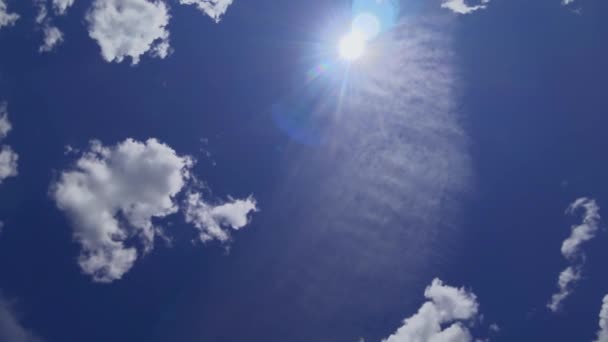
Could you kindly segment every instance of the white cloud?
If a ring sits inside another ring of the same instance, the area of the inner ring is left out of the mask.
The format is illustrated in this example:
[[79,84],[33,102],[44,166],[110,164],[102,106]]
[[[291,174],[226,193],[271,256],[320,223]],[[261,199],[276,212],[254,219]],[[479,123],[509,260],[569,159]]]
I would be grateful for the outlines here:
[[388,342],[469,342],[474,341],[467,327],[463,324],[476,318],[478,313],[478,303],[475,295],[462,288],[457,288],[445,285],[438,279],[434,279],[430,286],[426,288],[424,295],[429,301],[423,304],[416,314],[404,320],[403,324],[395,333],[383,341]]
[[152,56],[162,58],[167,57],[171,51],[169,43],[169,32],[167,28],[170,17],[166,4],[159,0],[152,2],[145,0],[95,0],[91,9],[86,16],[89,26],[89,36],[96,40],[100,47],[103,58],[109,62],[122,62],[126,57],[130,57],[133,65],[138,64],[142,55],[148,53]]
[[57,15],[63,15],[68,11],[66,10],[74,4],[74,0],[53,0],[53,6],[54,10]]
[[173,198],[181,191],[189,177],[192,160],[187,156],[179,156],[172,148],[153,139],[142,142],[128,139],[123,142],[111,147],[102,146],[99,142],[92,142],[90,150],[82,155],[72,170],[62,172],[60,178],[52,188],[52,194],[59,208],[67,213],[73,224],[74,237],[80,244],[82,248],[79,260],[80,267],[84,273],[92,276],[95,281],[108,282],[121,278],[133,265],[138,255],[136,247],[126,241],[134,238],[146,251],[152,248],[157,229],[152,222],[152,218],[162,218],[179,210]]
[[574,0],[563,0],[562,3],[562,4],[566,6],[567,5],[568,5],[574,2]]
[[43,29],[44,35],[44,39],[43,44],[39,48],[39,52],[49,52],[53,50],[53,49],[64,41],[64,37],[62,32],[55,26],[45,25]]
[[44,36],[43,40],[43,44],[39,48],[39,52],[49,52],[64,41],[64,35],[57,27],[53,26],[52,21],[48,16],[47,6],[44,1],[37,1],[38,13],[35,19],[36,23],[42,27],[42,31]]
[[74,167],[61,173],[59,178],[51,187],[51,194],[59,209],[63,210],[71,220],[74,238],[81,246],[79,264],[83,272],[98,282],[111,282],[120,278],[132,268],[139,254],[151,251],[156,237],[168,238],[159,225],[152,223],[153,219],[163,218],[179,211],[177,196],[181,193],[187,193],[183,211],[188,223],[192,223],[200,232],[201,240],[217,239],[224,242],[229,241],[229,233],[226,227],[238,230],[248,223],[248,213],[257,210],[255,200],[251,197],[245,200],[231,200],[227,203],[212,205],[205,203],[193,187],[197,182],[191,174],[194,162],[191,157],[178,155],[171,147],[154,139],[143,142],[128,139],[114,146],[104,146],[99,142],[93,141],[88,151],[73,150],[72,154],[81,154]]
[[558,292],[553,295],[551,300],[547,305],[550,310],[554,312],[559,310],[563,301],[571,294],[575,285],[581,278],[585,256],[581,250],[582,245],[595,237],[599,228],[600,217],[599,212],[599,207],[594,199],[584,198],[579,198],[567,208],[566,213],[572,215],[576,213],[579,209],[583,209],[583,220],[581,224],[572,226],[570,236],[562,243],[561,252],[564,257],[572,264],[560,273],[558,281]]
[[12,129],[12,125],[8,119],[7,107],[6,103],[0,103],[0,140],[5,138]]
[[481,0],[481,4],[479,5],[470,6],[465,3],[465,0],[445,0],[441,5],[441,7],[451,10],[456,13],[461,14],[469,14],[473,12],[478,10],[485,9],[490,0]]
[[11,26],[15,24],[15,23],[20,17],[18,14],[14,13],[8,13],[7,4],[3,1],[5,0],[0,0],[0,28],[7,26]]
[[215,239],[224,242],[229,240],[231,232],[223,227],[231,228],[237,230],[248,224],[248,213],[257,211],[256,201],[251,197],[244,200],[236,200],[232,199],[228,202],[214,206],[203,201],[200,193],[189,193],[185,202],[184,209],[185,218],[187,222],[192,224],[200,231],[199,236],[201,241],[204,242]]
[[597,334],[597,339],[593,342],[608,342],[608,294],[603,299],[601,310],[599,316],[599,325],[600,329]]
[[186,5],[196,5],[199,10],[208,15],[218,23],[222,15],[224,15],[228,7],[232,4],[233,0],[180,0],[180,3]]
[[[2,145],[0,152],[0,185],[6,178],[13,177],[18,175],[18,155],[14,152],[10,146]],[[12,125],[8,119],[7,107],[5,103],[0,103],[0,140],[4,139],[12,129]]]
[[44,341],[34,334],[23,327],[19,321],[10,303],[0,295],[0,341],[21,342],[41,342]]

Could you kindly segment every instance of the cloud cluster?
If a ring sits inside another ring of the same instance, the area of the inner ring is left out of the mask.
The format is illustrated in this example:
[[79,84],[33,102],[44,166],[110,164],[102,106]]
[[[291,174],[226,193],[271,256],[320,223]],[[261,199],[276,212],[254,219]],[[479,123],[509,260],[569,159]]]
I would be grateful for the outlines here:
[[469,14],[473,12],[487,8],[487,4],[491,1],[489,0],[481,0],[481,4],[472,6],[466,4],[464,0],[445,0],[441,5],[442,8],[445,8],[459,14]]
[[12,26],[20,17],[18,14],[14,13],[9,13],[7,7],[6,2],[5,4],[4,0],[0,0],[0,29],[3,27],[8,26]]
[[581,277],[585,256],[581,249],[584,243],[594,238],[598,232],[600,219],[599,208],[595,200],[587,198],[580,198],[576,200],[567,208],[566,213],[572,215],[581,209],[583,212],[583,219],[582,223],[571,227],[571,235],[562,243],[561,252],[564,257],[570,264],[559,276],[558,283],[558,292],[554,294],[547,306],[550,310],[554,312],[558,311],[562,303],[572,292],[574,287]]
[[203,201],[200,193],[189,193],[185,201],[184,211],[186,222],[191,223],[199,230],[199,237],[202,242],[210,241],[216,239],[223,242],[230,240],[230,233],[225,227],[237,230],[248,224],[248,213],[257,211],[257,207],[255,199],[252,196],[244,200],[232,199],[226,203],[214,206]]
[[23,327],[20,323],[10,303],[0,294],[0,341],[21,342],[42,342],[44,341],[34,334]]
[[214,21],[219,22],[220,18],[224,15],[230,5],[232,4],[233,0],[180,0],[180,4],[187,5],[196,5],[199,10],[211,17]]
[[416,314],[404,320],[403,325],[383,342],[411,342],[415,341],[436,342],[469,342],[473,341],[470,331],[463,323],[470,322],[478,316],[478,302],[474,294],[462,288],[457,288],[446,285],[439,279],[434,279],[423,295],[429,300],[422,305]]
[[153,249],[155,237],[165,235],[163,228],[152,222],[180,211],[177,195],[183,192],[189,193],[184,208],[187,221],[195,224],[205,241],[215,238],[227,242],[229,235],[222,227],[240,228],[248,223],[248,213],[256,210],[255,199],[237,200],[215,206],[205,203],[190,183],[194,183],[192,174],[193,160],[190,156],[180,156],[169,146],[153,139],[142,142],[128,139],[114,146],[103,146],[99,141],[93,141],[88,151],[83,152],[73,168],[62,172],[59,178],[51,187],[51,194],[59,208],[67,214],[73,226],[73,236],[81,246],[79,264],[83,272],[98,282],[111,282],[120,278],[131,269],[138,256]]
[[53,25],[52,21],[48,14],[47,6],[45,1],[39,0],[37,3],[38,9],[38,13],[35,20],[38,25],[42,28],[43,36],[43,43],[39,48],[39,52],[49,52],[64,41],[64,35],[57,27]]
[[89,27],[89,36],[96,40],[101,49],[102,57],[109,62],[122,62],[125,58],[130,57],[133,65],[138,64],[142,55],[147,54],[155,57],[166,58],[171,52],[169,40],[169,32],[167,28],[170,17],[167,7],[164,2],[157,0],[153,2],[145,0],[95,0],[86,17]]
[[[11,147],[6,145],[2,145],[0,152],[0,184],[7,178],[16,176],[18,173],[17,165],[18,167],[18,154],[13,151]],[[0,103],[0,140],[2,140],[7,137],[7,136],[12,129],[12,126],[8,118],[7,107],[6,103]]]
[[65,15],[68,9],[74,4],[74,0],[53,0],[53,8],[56,14],[59,15]]

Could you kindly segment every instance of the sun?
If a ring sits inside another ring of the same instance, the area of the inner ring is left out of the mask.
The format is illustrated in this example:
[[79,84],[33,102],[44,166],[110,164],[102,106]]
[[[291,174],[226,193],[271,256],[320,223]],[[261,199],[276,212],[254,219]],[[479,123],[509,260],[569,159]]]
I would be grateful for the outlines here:
[[353,31],[342,37],[339,43],[339,53],[342,58],[349,61],[353,61],[361,57],[365,50],[366,41],[365,36],[361,33],[357,31]]

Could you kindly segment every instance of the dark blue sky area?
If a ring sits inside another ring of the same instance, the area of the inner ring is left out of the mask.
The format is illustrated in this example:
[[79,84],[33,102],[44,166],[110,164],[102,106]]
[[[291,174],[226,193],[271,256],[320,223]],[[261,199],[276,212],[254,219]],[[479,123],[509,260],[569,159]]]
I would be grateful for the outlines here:
[[[608,258],[608,238],[602,221],[596,237],[585,244],[583,274],[557,314],[547,308],[561,271],[569,265],[559,248],[585,212],[567,215],[564,210],[579,197],[593,198],[601,209],[608,204],[608,111],[608,1],[581,0],[564,7],[559,0],[492,0],[485,8],[462,16],[440,6],[442,1],[417,2],[402,0],[398,21],[368,44],[365,56],[348,66],[336,56],[337,40],[350,28],[351,1],[234,1],[218,24],[192,7],[170,0],[170,42],[174,52],[165,59],[143,56],[138,65],[103,61],[98,44],[88,36],[86,16],[92,1],[77,0],[66,16],[56,17],[54,23],[65,33],[65,42],[49,53],[38,53],[42,32],[35,26],[36,6],[33,2],[7,0],[9,10],[22,15],[13,27],[0,28],[0,102],[5,100],[13,129],[3,141],[19,154],[19,175],[0,184],[0,291],[21,326],[48,342],[195,341],[380,341],[394,333],[425,302],[424,291],[434,278],[476,294],[480,314],[466,324],[473,336],[494,341],[594,341],[603,297],[608,293],[608,280],[601,263]],[[81,247],[73,237],[74,221],[56,205],[51,188],[82,154],[65,154],[66,145],[85,151],[91,138],[111,147],[129,138],[143,142],[151,136],[198,161],[191,171],[205,184],[205,192],[212,202],[254,195],[260,211],[252,214],[248,226],[232,234],[232,242],[196,242],[192,228],[180,214],[153,220],[173,235],[172,247],[160,241],[121,278],[109,284],[95,283],[76,263]]]

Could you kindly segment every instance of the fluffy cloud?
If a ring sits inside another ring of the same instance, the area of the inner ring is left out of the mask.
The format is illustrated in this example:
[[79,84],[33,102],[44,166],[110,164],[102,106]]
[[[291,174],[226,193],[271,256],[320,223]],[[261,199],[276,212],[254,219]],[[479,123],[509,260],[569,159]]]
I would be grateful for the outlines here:
[[39,48],[39,52],[48,52],[52,51],[55,47],[62,43],[64,39],[64,35],[57,27],[53,26],[52,21],[48,15],[47,6],[44,1],[37,1],[38,13],[35,19],[36,23],[42,28],[43,36],[44,36],[42,45]]
[[224,242],[229,240],[230,236],[229,230],[223,227],[231,228],[237,230],[248,224],[248,213],[257,211],[256,201],[251,197],[244,200],[236,200],[232,199],[228,202],[214,206],[203,201],[200,193],[190,193],[185,201],[184,210],[186,221],[193,224],[199,231],[200,241],[205,242],[215,239]]
[[468,329],[463,323],[470,321],[477,317],[478,307],[476,296],[462,288],[457,288],[445,285],[438,279],[434,279],[426,289],[424,295],[429,301],[423,304],[416,314],[404,320],[403,324],[395,333],[383,341],[388,342],[469,342],[474,341]]
[[232,4],[233,0],[180,0],[180,3],[186,5],[196,5],[200,11],[208,15],[218,23],[222,15],[226,12],[228,7]]
[[8,301],[3,298],[0,293],[0,341],[21,342],[40,342],[44,341],[23,327],[18,320],[12,307]]
[[20,17],[18,14],[14,13],[8,13],[7,6],[4,0],[0,0],[0,28],[1,28],[5,26],[12,26]]
[[560,273],[558,281],[558,292],[553,295],[551,300],[547,305],[550,310],[554,312],[559,310],[561,304],[572,292],[574,287],[581,277],[585,257],[581,249],[582,245],[595,237],[599,229],[600,216],[599,213],[599,208],[595,200],[587,198],[579,198],[567,208],[566,213],[572,215],[578,211],[583,209],[583,219],[582,223],[571,227],[571,235],[562,243],[561,250],[562,255],[572,264]]
[[[0,152],[0,184],[7,178],[15,176],[18,174],[18,155],[14,152],[10,146],[2,145]],[[4,139],[12,129],[12,125],[8,119],[7,107],[5,103],[0,103],[0,140]]]
[[74,4],[74,0],[53,0],[53,7],[56,14],[61,15],[63,15],[68,11],[66,10]]
[[74,225],[74,237],[82,246],[79,264],[85,274],[92,275],[94,280],[101,282],[109,282],[120,278],[133,266],[138,254],[135,246],[127,244],[127,240],[135,238],[147,251],[152,248],[157,228],[152,224],[152,219],[166,216],[179,210],[173,198],[181,191],[189,177],[192,160],[188,157],[179,156],[168,146],[152,138],[143,143],[129,139],[112,147],[103,146],[98,142],[92,142],[90,150],[82,155],[73,169],[61,173],[60,178],[52,188],[52,194],[59,208],[68,214]]
[[83,272],[98,282],[111,282],[120,278],[132,268],[139,255],[152,250],[156,236],[166,236],[161,227],[151,221],[179,212],[180,207],[176,198],[182,192],[187,193],[183,211],[187,222],[192,223],[200,232],[201,240],[217,239],[224,242],[229,240],[229,233],[224,227],[239,229],[248,223],[247,213],[257,210],[254,198],[234,200],[216,205],[206,204],[193,186],[197,183],[192,175],[193,159],[188,156],[180,156],[169,146],[153,139],[142,142],[129,139],[109,148],[94,140],[88,151],[75,153],[81,155],[72,169],[62,172],[59,178],[51,187],[51,194],[59,208],[67,214],[72,223],[74,239],[81,245],[79,264]]
[[126,57],[130,57],[133,65],[138,64],[142,55],[147,53],[153,57],[165,58],[170,54],[169,33],[167,27],[170,17],[166,4],[159,0],[152,2],[145,0],[95,0],[91,10],[87,13],[86,19],[89,25],[89,36],[96,40],[100,47],[103,58],[109,62],[122,62]]
[[57,27],[46,25],[43,29],[44,35],[44,39],[43,43],[39,48],[39,52],[49,52],[53,50],[58,45],[63,42],[64,38],[63,34]]
[[478,10],[485,9],[490,0],[481,0],[481,4],[479,5],[470,6],[465,3],[465,0],[445,0],[441,5],[442,8],[445,8],[459,14],[468,14]]
[[597,334],[597,339],[593,342],[608,342],[608,294],[603,299],[601,310],[599,316],[599,325],[600,329]]

